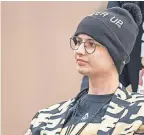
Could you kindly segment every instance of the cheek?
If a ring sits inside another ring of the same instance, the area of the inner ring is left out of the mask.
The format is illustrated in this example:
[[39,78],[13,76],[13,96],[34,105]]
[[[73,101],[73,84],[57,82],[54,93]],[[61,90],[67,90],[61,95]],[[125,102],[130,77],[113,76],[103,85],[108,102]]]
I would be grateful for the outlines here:
[[109,60],[110,63],[111,58],[106,52],[102,51],[96,51],[98,52],[91,54],[93,55],[90,55],[89,59],[90,63],[93,68],[98,67],[103,67],[107,66]]
[[76,52],[74,50],[73,54],[75,59],[76,59]]
[[103,52],[99,52],[101,51],[94,53],[90,55],[90,59],[89,57],[91,63],[97,63],[99,62],[103,59],[104,55],[103,57]]
[[89,55],[88,59],[89,57],[89,63],[92,68],[94,68],[98,65],[98,61],[100,60],[98,60],[100,56],[101,55],[97,53],[95,54],[96,53]]

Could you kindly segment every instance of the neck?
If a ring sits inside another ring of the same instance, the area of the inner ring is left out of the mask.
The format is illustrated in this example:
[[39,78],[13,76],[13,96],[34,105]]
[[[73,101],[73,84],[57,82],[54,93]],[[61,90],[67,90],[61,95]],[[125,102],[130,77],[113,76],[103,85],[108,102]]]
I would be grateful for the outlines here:
[[101,95],[110,94],[114,93],[119,85],[119,76],[117,72],[108,72],[110,73],[100,74],[102,75],[93,76],[89,77],[89,90],[88,94]]

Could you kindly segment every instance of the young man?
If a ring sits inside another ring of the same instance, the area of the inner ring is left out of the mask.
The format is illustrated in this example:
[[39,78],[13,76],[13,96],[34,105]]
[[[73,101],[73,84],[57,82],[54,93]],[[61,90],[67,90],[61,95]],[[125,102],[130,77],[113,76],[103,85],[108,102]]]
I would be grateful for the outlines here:
[[144,96],[140,94],[136,93],[131,93],[126,90],[119,82],[119,74],[121,73],[124,66],[129,60],[129,56],[134,46],[135,41],[138,33],[138,26],[141,22],[142,15],[140,10],[138,6],[130,3],[122,5],[122,8],[117,7],[108,9],[103,12],[98,12],[94,14],[88,16],[83,19],[78,26],[74,35],[70,40],[70,46],[74,51],[77,67],[77,69],[80,74],[88,76],[89,80],[89,88],[82,91],[74,98],[68,101],[63,102],[50,107],[47,109],[40,110],[34,117],[31,123],[30,127],[25,135],[90,135],[94,134],[99,135],[129,135],[144,134]]
[[[144,38],[144,2],[142,1],[109,1],[107,7],[107,8],[116,7],[121,7],[122,4],[127,2],[136,3],[140,8],[143,16],[143,20],[141,24],[139,26],[139,32],[133,50],[130,55],[130,62],[126,64],[123,70],[122,74],[120,74],[120,81],[124,86],[129,88],[128,90],[135,92],[138,92],[144,94],[144,87],[141,87],[140,83],[142,78],[141,75],[143,67],[144,67],[142,61],[141,63],[141,58],[144,57]],[[88,87],[89,83],[88,82],[88,77],[84,75],[81,86],[81,90],[87,87]]]

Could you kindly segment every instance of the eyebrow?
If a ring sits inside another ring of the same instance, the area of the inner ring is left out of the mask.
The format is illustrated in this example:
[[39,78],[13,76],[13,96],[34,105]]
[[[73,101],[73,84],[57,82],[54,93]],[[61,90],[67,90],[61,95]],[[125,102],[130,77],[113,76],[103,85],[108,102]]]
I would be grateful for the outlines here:
[[[96,41],[92,38],[88,38],[86,39],[83,40],[92,40]],[[77,36],[79,39],[83,39],[81,37]]]
[[[89,38],[84,40],[93,40],[95,44],[102,45],[102,44],[96,41],[92,38]],[[82,38],[78,36],[77,36],[81,41],[82,39]]]

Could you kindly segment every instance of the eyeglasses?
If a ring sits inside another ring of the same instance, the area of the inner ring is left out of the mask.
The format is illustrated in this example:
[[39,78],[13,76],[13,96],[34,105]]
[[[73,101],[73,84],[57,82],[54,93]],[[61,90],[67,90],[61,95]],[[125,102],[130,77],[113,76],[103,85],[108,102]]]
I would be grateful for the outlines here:
[[76,36],[74,36],[70,38],[70,47],[74,50],[78,50],[79,46],[83,43],[84,43],[84,47],[86,52],[89,54],[95,53],[93,52],[96,50],[96,46],[101,46],[101,45],[97,43],[92,39],[87,39],[86,41],[82,41],[82,39]]

